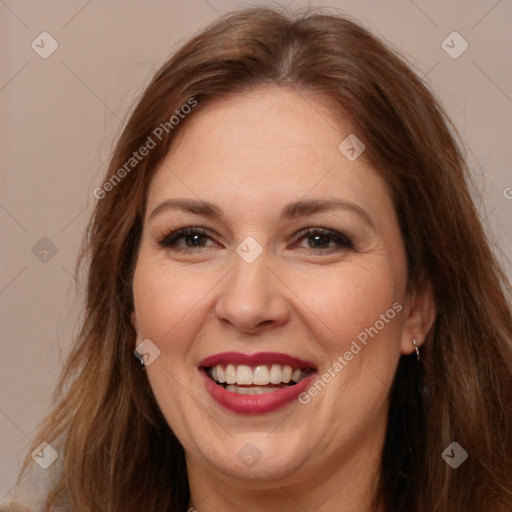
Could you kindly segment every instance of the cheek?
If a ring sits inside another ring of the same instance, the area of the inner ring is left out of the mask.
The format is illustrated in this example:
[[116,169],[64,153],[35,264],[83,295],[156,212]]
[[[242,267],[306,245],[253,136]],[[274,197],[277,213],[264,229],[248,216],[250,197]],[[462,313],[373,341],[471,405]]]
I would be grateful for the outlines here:
[[[191,388],[193,376],[189,370],[187,358],[190,354],[191,341],[194,340],[201,325],[196,316],[200,310],[201,300],[213,286],[204,275],[196,280],[191,266],[186,269],[154,259],[148,252],[141,250],[133,278],[133,290],[135,310],[138,326],[138,340],[149,338],[160,349],[160,355],[147,369],[147,374],[154,396],[169,424],[184,437],[187,432],[179,418],[186,417],[189,409],[193,410],[189,394],[182,390]],[[178,419],[171,412],[177,408],[182,412]]]
[[149,338],[158,344],[162,350],[167,349],[166,342],[171,339],[174,349],[179,349],[181,339],[188,339],[183,330],[193,332],[198,323],[190,320],[194,314],[194,310],[200,308],[201,299],[204,299],[215,284],[215,279],[208,273],[203,272],[195,278],[193,267],[184,268],[156,261],[142,253],[137,264],[133,281],[133,289],[135,309],[139,330],[139,338]]
[[[376,338],[373,328],[377,322],[378,335],[382,338],[387,335],[399,344],[399,337],[395,335],[399,328],[393,304],[400,300],[396,279],[390,266],[384,262],[375,260],[363,265],[353,265],[331,269],[323,275],[312,276],[301,280],[295,292],[308,308],[311,325],[316,339],[330,356],[334,358],[348,350],[353,340],[363,339],[369,329]],[[384,325],[381,315],[385,317]]]

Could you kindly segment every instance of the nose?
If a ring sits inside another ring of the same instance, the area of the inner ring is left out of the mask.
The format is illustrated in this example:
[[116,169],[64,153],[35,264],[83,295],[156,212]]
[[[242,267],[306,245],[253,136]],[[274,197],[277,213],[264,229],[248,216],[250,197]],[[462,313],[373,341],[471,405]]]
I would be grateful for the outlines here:
[[233,268],[221,282],[220,294],[215,306],[215,314],[219,321],[227,327],[246,333],[252,334],[259,333],[262,329],[276,327],[285,324],[289,316],[289,302],[287,298],[287,288],[278,272],[269,266],[269,259],[264,251],[255,261],[248,263],[235,252],[233,256],[234,264]]

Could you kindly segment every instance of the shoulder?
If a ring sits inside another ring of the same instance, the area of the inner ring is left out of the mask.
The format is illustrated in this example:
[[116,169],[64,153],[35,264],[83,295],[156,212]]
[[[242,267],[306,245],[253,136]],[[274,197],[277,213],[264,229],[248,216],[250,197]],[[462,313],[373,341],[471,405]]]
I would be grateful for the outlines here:
[[0,504],[0,512],[45,512],[45,507],[46,499],[52,486],[54,476],[52,471],[45,470],[41,468],[33,466],[25,472],[11,492],[9,492]]
[[0,504],[0,512],[32,512],[30,509],[22,505],[12,502],[4,505]]

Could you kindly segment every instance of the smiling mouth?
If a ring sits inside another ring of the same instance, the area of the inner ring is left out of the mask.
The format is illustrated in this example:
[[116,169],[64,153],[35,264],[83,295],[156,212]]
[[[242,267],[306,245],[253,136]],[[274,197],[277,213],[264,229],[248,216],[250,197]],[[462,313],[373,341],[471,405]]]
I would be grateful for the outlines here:
[[255,395],[273,392],[296,385],[314,370],[313,368],[292,367],[291,365],[267,364],[252,366],[240,364],[218,364],[210,367],[204,367],[205,372],[211,380],[228,391],[234,393],[246,395]]

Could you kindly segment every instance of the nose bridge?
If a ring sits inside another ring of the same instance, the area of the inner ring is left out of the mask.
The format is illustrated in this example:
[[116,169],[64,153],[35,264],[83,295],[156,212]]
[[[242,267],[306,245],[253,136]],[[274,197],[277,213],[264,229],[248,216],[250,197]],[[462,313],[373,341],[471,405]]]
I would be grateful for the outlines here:
[[241,330],[250,331],[265,322],[283,322],[287,313],[286,299],[283,293],[282,284],[270,269],[271,263],[271,256],[258,244],[259,248],[250,240],[246,240],[237,247],[236,252],[233,256],[233,267],[226,277],[216,304],[216,314],[219,319],[228,322]]
[[269,272],[267,265],[267,256],[261,255],[254,261],[249,263],[244,260],[238,255],[234,256],[233,269],[229,280],[228,291],[238,293],[245,290],[245,294],[255,297],[259,297],[265,295],[268,291],[267,273]]
[[258,292],[258,284],[260,289],[266,280],[266,274],[269,272],[268,267],[272,255],[264,247],[265,240],[259,237],[261,243],[252,236],[247,236],[236,248],[233,257],[233,267],[231,279],[231,284],[235,286],[250,287],[256,286],[250,293]]

